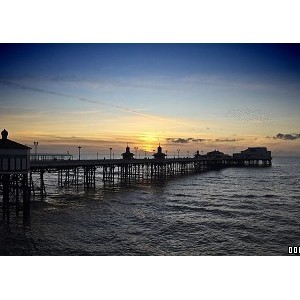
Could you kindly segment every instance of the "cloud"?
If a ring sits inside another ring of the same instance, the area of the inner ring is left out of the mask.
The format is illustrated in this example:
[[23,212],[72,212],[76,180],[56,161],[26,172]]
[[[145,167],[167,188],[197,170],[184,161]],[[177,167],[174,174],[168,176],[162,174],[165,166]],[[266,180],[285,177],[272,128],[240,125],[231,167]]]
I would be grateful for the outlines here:
[[56,96],[76,99],[80,101],[103,106],[114,108],[121,111],[141,116],[150,118],[157,119],[184,126],[198,126],[193,124],[188,124],[185,122],[180,122],[176,120],[167,117],[161,116],[156,115],[148,113],[143,113],[138,110],[111,103],[104,102],[102,101],[94,100],[82,97],[79,97],[75,95],[68,94],[52,91],[33,87],[0,79],[0,84],[16,89],[31,91],[39,93],[48,94]]
[[[51,91],[43,89],[33,87],[20,84],[4,80],[0,80],[0,84],[11,87],[12,88],[16,88],[16,89],[32,91],[40,93],[49,94],[58,96],[63,97],[74,98],[75,96],[70,95],[62,93]],[[77,96],[76,98],[78,98]],[[79,100],[81,100],[80,98]]]
[[213,142],[236,142],[241,140],[243,139],[215,139],[197,138],[193,138],[189,137],[191,138],[166,138],[166,141],[174,143],[182,144],[186,144],[191,142],[194,143],[210,141]]
[[[39,142],[39,146],[50,145],[54,144],[55,145],[80,145],[85,147],[94,146],[101,146],[102,144],[119,145],[120,141],[114,139],[106,136],[100,139],[98,138],[80,136],[76,136],[72,135],[73,136],[59,135],[36,133],[27,132],[21,136],[22,140],[26,139],[26,141],[30,140],[36,140],[36,138]],[[121,141],[125,144],[127,140],[126,140],[125,136]]]
[[216,139],[213,141],[218,142],[235,142],[243,140],[244,139]]
[[182,144],[186,144],[190,142],[202,142],[209,141],[210,139],[188,138],[166,138],[166,142],[167,141],[174,143]]
[[273,137],[274,139],[289,140],[293,140],[300,139],[300,133],[292,133],[286,134],[278,133],[277,135]]
[[211,139],[195,138],[194,139],[193,137],[192,142],[201,142],[210,141]]
[[16,116],[21,115],[19,116],[28,115],[32,115],[39,114],[41,113],[40,109],[30,108],[17,108],[19,109],[8,107],[1,107],[0,116],[2,117],[6,116],[13,117],[11,116]]
[[183,138],[166,138],[166,140],[174,143],[180,143],[184,144],[189,142],[190,140],[190,138],[185,139]]

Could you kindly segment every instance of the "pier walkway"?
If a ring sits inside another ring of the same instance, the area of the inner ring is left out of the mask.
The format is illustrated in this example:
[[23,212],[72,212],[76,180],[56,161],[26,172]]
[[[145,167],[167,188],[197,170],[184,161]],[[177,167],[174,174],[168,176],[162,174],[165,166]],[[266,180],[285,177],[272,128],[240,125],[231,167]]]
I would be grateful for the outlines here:
[[[38,190],[41,195],[45,195],[46,191],[44,181],[44,173],[58,173],[58,186],[81,185],[87,188],[96,186],[96,178],[100,177],[105,184],[113,184],[118,181],[129,183],[133,181],[142,180],[163,180],[189,174],[201,173],[201,172],[229,167],[253,167],[262,166],[266,167],[271,166],[272,157],[258,156],[254,158],[236,157],[236,158],[226,155],[219,157],[210,157],[204,155],[199,157],[188,158],[140,159],[110,159],[88,160],[59,160],[37,161],[32,161],[30,165],[30,184],[33,194]],[[33,174],[39,176],[39,183],[33,182]]]

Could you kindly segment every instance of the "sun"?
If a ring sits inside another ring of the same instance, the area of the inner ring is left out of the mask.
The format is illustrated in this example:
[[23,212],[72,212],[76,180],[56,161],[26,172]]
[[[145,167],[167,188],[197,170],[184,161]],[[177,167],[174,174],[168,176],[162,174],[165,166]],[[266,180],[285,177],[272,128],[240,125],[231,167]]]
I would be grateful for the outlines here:
[[154,132],[145,132],[141,134],[140,133],[139,141],[140,139],[141,149],[142,147],[144,151],[151,152],[156,148],[160,140],[160,137]]

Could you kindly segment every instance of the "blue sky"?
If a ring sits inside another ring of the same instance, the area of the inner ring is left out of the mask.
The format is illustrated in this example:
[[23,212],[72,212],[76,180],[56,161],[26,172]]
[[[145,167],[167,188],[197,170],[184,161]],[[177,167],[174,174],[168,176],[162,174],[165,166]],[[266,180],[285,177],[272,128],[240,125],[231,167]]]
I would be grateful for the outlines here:
[[289,140],[273,139],[278,133],[289,134],[296,134],[300,132],[299,114],[300,110],[300,46],[281,44],[11,44],[1,44],[0,49],[0,127],[7,127],[14,136],[29,145],[33,139],[39,139],[46,150],[60,150],[85,142],[87,151],[94,152],[97,147],[107,148],[112,143],[119,152],[127,141],[148,151],[160,142],[169,149],[179,148],[175,138],[183,138],[205,139],[205,142],[180,144],[180,147],[192,151],[198,148],[209,150],[217,147],[225,151],[231,152],[242,149],[248,145],[267,145],[279,154],[299,154],[299,139]]
[[158,75],[188,75],[192,73],[239,75],[243,76],[248,75],[259,77],[269,77],[271,73],[273,77],[292,79],[297,79],[300,73],[299,50],[300,46],[296,45],[276,44],[13,44],[7,45],[1,44],[1,74],[8,75],[22,76],[30,75],[43,76],[74,75],[95,77],[106,76],[125,76]]

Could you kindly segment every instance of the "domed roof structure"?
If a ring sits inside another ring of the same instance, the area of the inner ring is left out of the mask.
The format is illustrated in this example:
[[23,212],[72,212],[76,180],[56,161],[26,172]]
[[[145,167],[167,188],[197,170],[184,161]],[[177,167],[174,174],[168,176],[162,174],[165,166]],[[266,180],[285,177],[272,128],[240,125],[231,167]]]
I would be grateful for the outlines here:
[[156,159],[165,159],[166,155],[166,154],[162,152],[162,148],[159,143],[159,147],[157,149],[157,153],[153,154],[155,160]]
[[127,143],[126,152],[122,153],[123,159],[133,159],[134,154],[130,152],[130,147],[128,145]]
[[22,149],[26,150],[27,149],[31,149],[31,148],[19,143],[13,141],[8,139],[8,132],[5,128],[1,133],[2,137],[2,139],[0,139],[0,149]]

